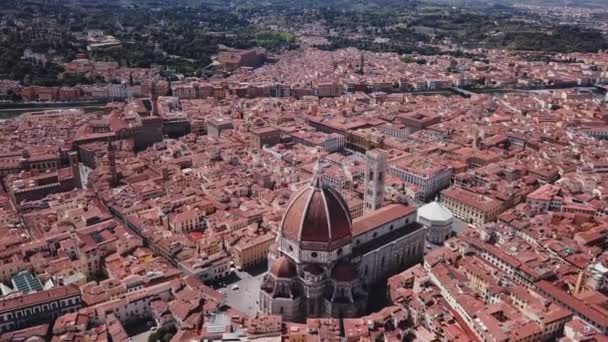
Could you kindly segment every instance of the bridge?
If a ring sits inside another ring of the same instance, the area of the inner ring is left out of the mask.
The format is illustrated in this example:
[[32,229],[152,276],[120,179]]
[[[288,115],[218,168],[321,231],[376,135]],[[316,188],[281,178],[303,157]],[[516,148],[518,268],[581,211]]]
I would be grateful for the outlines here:
[[467,98],[473,97],[472,96],[476,94],[472,92],[461,88],[455,87],[450,87],[449,89],[454,92]]
[[605,92],[608,92],[608,85],[599,84],[595,83],[597,84],[592,85],[596,88]]

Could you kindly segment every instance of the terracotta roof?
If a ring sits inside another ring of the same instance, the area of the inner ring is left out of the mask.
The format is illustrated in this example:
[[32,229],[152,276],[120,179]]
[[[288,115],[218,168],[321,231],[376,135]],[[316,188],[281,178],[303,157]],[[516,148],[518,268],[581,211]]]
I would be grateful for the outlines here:
[[339,261],[334,267],[332,271],[331,276],[334,280],[341,282],[349,282],[355,280],[357,277],[357,273],[354,267],[350,262],[344,261]]
[[542,280],[535,284],[542,294],[544,294],[553,299],[578,315],[584,317],[586,321],[590,321],[599,326],[604,333],[608,328],[608,318],[601,313],[595,310],[589,305],[569,294],[563,291],[558,287],[548,281]]
[[466,205],[479,209],[485,212],[488,212],[498,208],[502,205],[502,202],[464,189],[458,188],[450,188],[442,191],[440,196],[444,197],[451,198]]
[[328,243],[334,243],[351,237],[351,218],[348,206],[339,193],[333,188],[311,184],[302,189],[296,193],[288,207],[283,219],[281,230],[282,235],[291,240],[301,242]]
[[380,209],[355,219],[353,222],[352,234],[355,236],[366,233],[368,231],[378,227],[384,224],[412,214],[416,212],[416,208],[399,204],[391,204]]
[[269,272],[278,278],[290,278],[296,276],[297,274],[296,268],[293,262],[289,258],[282,256],[273,262]]
[[22,296],[15,297],[0,301],[0,312],[7,312],[21,308],[57,300],[68,297],[79,296],[80,291],[77,285],[70,285],[57,287],[44,291],[37,292]]

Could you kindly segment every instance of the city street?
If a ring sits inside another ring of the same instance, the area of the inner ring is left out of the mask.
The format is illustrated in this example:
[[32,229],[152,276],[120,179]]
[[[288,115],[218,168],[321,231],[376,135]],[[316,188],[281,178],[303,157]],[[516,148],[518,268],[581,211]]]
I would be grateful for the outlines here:
[[134,336],[132,338],[133,342],[147,342],[150,335],[151,335],[152,331],[148,330],[148,331],[142,333]]
[[86,188],[88,183],[88,177],[91,172],[94,170],[90,168],[81,163],[79,164],[79,168],[81,176],[82,184],[83,188]]
[[456,217],[454,217],[452,227],[452,231],[457,235],[458,235],[464,231],[467,227],[468,225],[469,224],[465,222]]

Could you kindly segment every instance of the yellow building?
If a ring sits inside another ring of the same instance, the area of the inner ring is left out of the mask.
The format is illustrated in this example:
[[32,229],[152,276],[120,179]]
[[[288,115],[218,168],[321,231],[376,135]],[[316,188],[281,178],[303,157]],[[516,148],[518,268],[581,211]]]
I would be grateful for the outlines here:
[[489,197],[485,196],[460,188],[449,188],[441,192],[441,203],[453,213],[453,215],[468,223],[477,224],[483,224],[489,222],[496,221],[498,217],[503,210],[503,202]]
[[154,256],[151,250],[147,248],[138,248],[131,254],[136,257],[137,257],[139,262],[144,264],[149,262],[153,260]]
[[222,251],[224,245],[224,241],[222,238],[215,236],[206,237],[198,241],[199,253],[203,253],[207,255],[213,255]]
[[268,233],[263,235],[251,237],[247,236],[242,237],[236,244],[231,247],[231,252],[235,266],[243,268],[250,267],[261,263],[267,260],[270,245],[274,242],[275,238],[274,234]]

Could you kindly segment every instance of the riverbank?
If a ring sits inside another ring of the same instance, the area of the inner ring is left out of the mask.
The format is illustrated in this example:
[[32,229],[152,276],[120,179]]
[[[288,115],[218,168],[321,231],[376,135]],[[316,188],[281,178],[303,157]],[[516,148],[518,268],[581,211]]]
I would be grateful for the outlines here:
[[72,102],[50,103],[0,103],[0,119],[10,119],[19,116],[24,113],[29,112],[52,110],[58,110],[75,108],[82,109],[86,112],[94,112],[98,111],[107,112],[106,102],[90,101],[85,102]]

